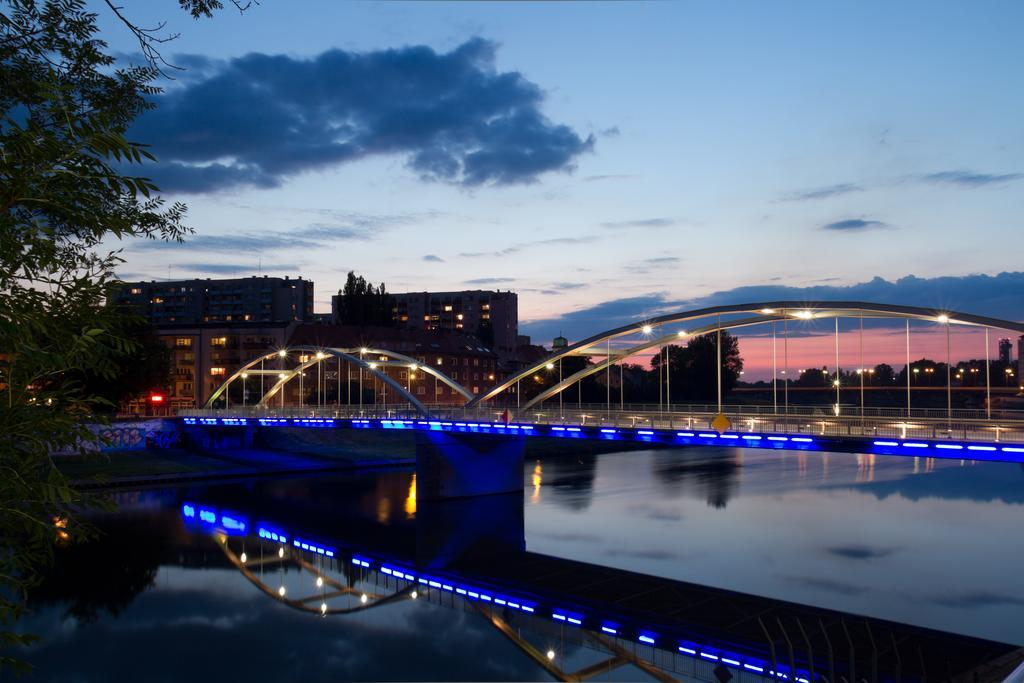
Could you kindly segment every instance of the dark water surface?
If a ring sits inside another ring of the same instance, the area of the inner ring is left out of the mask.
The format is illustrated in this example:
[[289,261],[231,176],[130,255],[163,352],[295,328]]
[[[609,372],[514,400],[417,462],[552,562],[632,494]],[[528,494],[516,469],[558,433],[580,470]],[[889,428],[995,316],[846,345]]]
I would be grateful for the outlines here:
[[[1019,465],[852,455],[692,448],[549,458],[527,462],[524,473],[525,542],[527,551],[1015,644],[1024,645],[1024,541],[1024,470]],[[36,593],[22,627],[43,637],[27,654],[36,667],[35,680],[85,681],[154,680],[545,680],[549,675],[479,614],[424,600],[404,599],[372,609],[325,618],[288,607],[262,591],[227,560],[210,530],[182,518],[184,501],[240,510],[256,525],[261,520],[308,531],[312,537],[422,558],[425,547],[412,470],[381,471],[119,493],[119,511],[96,520],[104,535],[96,542],[60,553],[54,573]],[[309,574],[255,567],[258,545],[233,537],[232,544],[251,553],[249,564],[271,592],[284,585],[290,597],[310,592]],[[593,661],[593,656],[541,634],[533,639],[539,649],[553,648],[568,670]],[[453,552],[459,538],[441,537],[426,562]],[[626,667],[597,679],[634,680],[640,672]],[[484,528],[483,536],[516,538],[515,513],[510,531]],[[352,579],[357,591],[339,604],[355,605],[363,585]]]

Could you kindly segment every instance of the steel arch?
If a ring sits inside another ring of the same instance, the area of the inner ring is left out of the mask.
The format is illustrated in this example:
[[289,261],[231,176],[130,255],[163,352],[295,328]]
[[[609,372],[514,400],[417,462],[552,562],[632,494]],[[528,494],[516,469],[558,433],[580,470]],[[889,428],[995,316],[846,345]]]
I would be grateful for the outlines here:
[[368,348],[348,349],[300,345],[290,347],[262,355],[244,365],[221,384],[208,400],[204,407],[211,408],[214,403],[227,389],[230,383],[251,372],[256,365],[269,359],[285,357],[292,353],[308,353],[313,357],[293,368],[286,370],[281,369],[260,371],[266,376],[274,376],[276,380],[255,405],[266,406],[269,400],[283,389],[285,385],[305,370],[332,357],[342,359],[368,371],[394,389],[398,395],[415,407],[417,411],[426,416],[430,415],[426,407],[399,383],[386,374],[377,369],[377,363],[369,361],[352,354],[384,355],[397,360],[401,366],[415,367],[435,377],[467,399],[471,399],[473,394],[443,373],[410,357],[389,350]]
[[[716,316],[750,313],[755,314],[753,318],[702,327],[700,332],[692,331],[685,336],[782,320],[828,319],[850,314],[865,318],[888,318],[911,319],[958,325],[986,327],[1024,334],[1024,323],[1010,321],[953,311],[906,306],[851,301],[817,302],[774,301],[711,307],[672,313],[605,331],[589,337],[545,358],[470,401],[467,408],[491,400],[502,392],[550,364],[568,356],[587,355],[586,351],[594,349],[593,355],[605,355],[597,346],[617,338],[642,333],[645,327],[653,328]],[[679,335],[674,334],[628,349],[627,356],[666,343]],[[558,384],[558,391],[547,390],[541,394],[548,398],[571,385],[574,376]],[[609,357],[585,374],[577,373],[579,379],[609,366]],[[534,398],[526,407],[533,405],[538,401]]]

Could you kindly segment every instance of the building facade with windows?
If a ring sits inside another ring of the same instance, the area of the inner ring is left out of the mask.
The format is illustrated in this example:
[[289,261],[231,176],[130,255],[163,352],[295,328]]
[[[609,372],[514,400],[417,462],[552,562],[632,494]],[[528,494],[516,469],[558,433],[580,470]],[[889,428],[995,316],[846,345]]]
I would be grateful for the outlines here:
[[301,278],[259,277],[253,276],[248,278],[129,282],[119,286],[111,298],[112,303],[129,306],[157,327],[182,324],[297,321],[308,322],[313,321],[314,282]]
[[[165,403],[172,412],[184,408],[201,407],[220,384],[247,362],[262,354],[271,352],[283,347],[298,322],[244,323],[226,325],[207,323],[195,325],[168,325],[157,329],[157,334],[170,350],[171,372]],[[143,398],[130,403],[127,407],[129,412],[143,412],[145,408]]]
[[[391,294],[395,301],[392,313],[393,320],[401,327],[427,331],[449,331],[476,336],[503,361],[514,358],[516,353],[518,329],[518,298],[516,293],[509,291],[466,290],[449,292],[414,292]],[[339,320],[339,295],[331,298],[335,322]]]

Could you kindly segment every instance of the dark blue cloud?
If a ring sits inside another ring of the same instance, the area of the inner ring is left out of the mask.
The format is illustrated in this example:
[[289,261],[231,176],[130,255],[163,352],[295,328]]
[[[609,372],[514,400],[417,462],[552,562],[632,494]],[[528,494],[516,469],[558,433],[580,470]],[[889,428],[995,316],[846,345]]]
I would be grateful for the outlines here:
[[486,278],[481,278],[466,280],[462,283],[468,285],[489,285],[507,283],[516,281],[516,278],[506,277],[484,277]]
[[1024,179],[1024,173],[993,174],[972,172],[963,170],[956,170],[932,173],[921,176],[924,181],[953,184],[969,187],[978,187],[1001,184],[1017,180]]
[[433,254],[429,254],[422,257],[422,260],[426,262],[435,262],[442,263],[446,261],[442,258]]
[[888,227],[886,223],[874,220],[856,219],[846,219],[829,223],[822,226],[822,229],[833,231],[849,232]]
[[293,175],[379,155],[400,155],[420,177],[470,186],[530,183],[546,172],[572,170],[579,155],[593,148],[594,136],[584,139],[571,128],[549,121],[540,110],[545,96],[541,88],[516,72],[499,72],[493,67],[495,44],[477,37],[444,54],[423,45],[364,53],[330,50],[310,59],[256,53],[221,63],[190,55],[188,62],[194,73],[155,99],[156,109],[143,115],[130,132],[133,139],[151,144],[161,162],[146,169],[164,191],[207,192],[238,186],[275,187]]
[[977,275],[924,278],[909,276],[891,281],[878,277],[868,281],[847,286],[824,284],[804,287],[775,284],[744,286],[688,300],[671,299],[663,294],[654,293],[643,296],[618,299],[568,313],[560,317],[525,322],[521,326],[522,331],[540,340],[552,339],[560,330],[571,340],[578,340],[605,330],[665,313],[721,305],[775,301],[860,301],[899,305],[907,305],[977,314],[1018,321],[1024,320],[1024,272],[1005,272],[997,275]]
[[[194,272],[222,275],[253,274],[260,269],[259,265],[249,264],[214,263],[185,263],[175,265],[176,269]],[[298,271],[300,267],[298,264],[263,264],[262,271]]]
[[829,198],[846,194],[863,191],[863,187],[849,183],[843,183],[834,185],[797,191],[783,197],[783,201],[804,201]]

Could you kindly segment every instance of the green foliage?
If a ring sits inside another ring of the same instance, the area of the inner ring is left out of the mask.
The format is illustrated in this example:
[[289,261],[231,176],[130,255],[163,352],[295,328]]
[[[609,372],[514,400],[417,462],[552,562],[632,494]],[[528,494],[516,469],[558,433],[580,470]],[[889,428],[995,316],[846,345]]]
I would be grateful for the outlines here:
[[392,310],[396,304],[394,298],[386,292],[384,282],[375,287],[363,278],[350,271],[343,289],[339,291],[340,299],[337,323],[345,325],[362,325],[393,326],[395,322]]
[[[149,179],[124,173],[131,166],[153,158],[142,144],[125,139],[128,124],[149,106],[146,97],[159,91],[151,83],[158,73],[154,66],[119,68],[96,33],[96,18],[81,0],[7,0],[0,10],[0,225],[0,583],[0,667],[22,667],[5,646],[23,644],[28,637],[12,632],[25,593],[51,558],[55,540],[76,541],[87,531],[74,517],[85,501],[53,467],[52,452],[89,449],[96,437],[87,425],[111,407],[118,394],[100,387],[126,381],[125,366],[146,349],[121,311],[104,305],[120,259],[117,252],[105,251],[106,242],[134,237],[179,241],[188,231],[182,224],[184,205],[166,205]],[[214,0],[180,0],[183,7],[199,17],[220,7]]]

